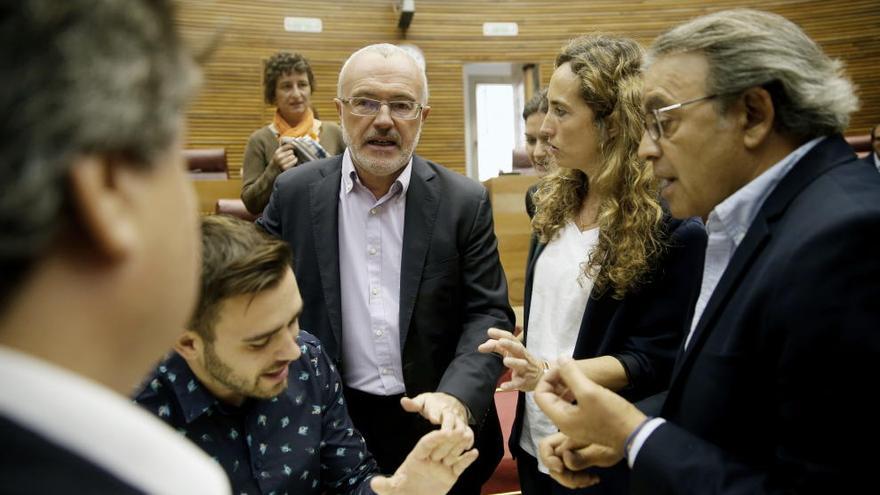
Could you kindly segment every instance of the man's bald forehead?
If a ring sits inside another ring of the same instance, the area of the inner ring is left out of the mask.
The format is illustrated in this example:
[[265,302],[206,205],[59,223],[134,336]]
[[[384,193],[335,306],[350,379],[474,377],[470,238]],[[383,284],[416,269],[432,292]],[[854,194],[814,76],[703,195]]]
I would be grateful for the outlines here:
[[[393,62],[402,64],[396,68],[411,71],[416,80],[421,87],[421,101],[427,104],[428,96],[428,87],[424,67],[407,51],[395,45],[387,44],[376,44],[362,48],[352,54],[346,61],[341,69],[338,81],[337,96],[341,98],[346,96],[343,91],[343,86],[349,84],[349,76],[356,67],[363,74],[369,74],[372,67],[385,67]],[[412,89],[417,91],[417,87]]]

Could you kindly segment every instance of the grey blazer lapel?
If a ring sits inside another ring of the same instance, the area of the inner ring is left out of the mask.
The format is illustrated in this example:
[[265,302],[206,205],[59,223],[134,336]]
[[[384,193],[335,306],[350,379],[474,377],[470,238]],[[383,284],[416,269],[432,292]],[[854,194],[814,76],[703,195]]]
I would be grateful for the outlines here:
[[339,258],[338,229],[338,198],[341,180],[341,167],[336,167],[320,180],[309,185],[309,211],[312,221],[313,235],[316,255],[321,282],[332,332],[336,340],[337,344],[341,345],[341,331],[342,327]]
[[439,208],[439,194],[437,182],[433,181],[435,174],[421,158],[413,155],[413,168],[407,193],[404,226],[402,259],[401,264],[399,308],[400,342],[402,350],[405,343],[424,266],[427,252],[430,245]]

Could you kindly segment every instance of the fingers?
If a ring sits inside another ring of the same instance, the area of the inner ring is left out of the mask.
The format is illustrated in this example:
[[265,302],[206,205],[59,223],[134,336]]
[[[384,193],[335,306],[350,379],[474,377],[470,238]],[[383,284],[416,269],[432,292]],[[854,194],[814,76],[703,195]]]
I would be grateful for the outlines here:
[[557,453],[557,447],[563,443],[567,437],[561,433],[556,433],[545,438],[538,444],[538,453],[541,460],[550,471],[562,471],[565,467],[563,459]]
[[564,470],[559,472],[550,471],[550,476],[556,481],[562,485],[570,489],[574,489],[585,488],[596,484],[600,481],[597,475],[584,471],[576,471]]
[[567,388],[561,378],[558,366],[546,372],[535,388],[534,396],[534,400],[546,415],[558,426],[571,415],[576,414],[577,407],[563,397],[566,392]]
[[487,333],[490,338],[498,340],[503,339],[514,339],[515,337],[511,332],[495,328],[489,328]]
[[530,365],[529,361],[525,359],[514,357],[507,356],[502,360],[503,364],[507,367],[513,370],[521,372],[527,372],[533,370],[537,370],[537,368]]
[[516,338],[506,338],[504,339],[499,339],[497,344],[504,353],[503,356],[512,356],[518,358],[525,359],[528,354],[524,345]]
[[447,438],[445,433],[438,430],[436,430],[423,435],[407,457],[413,457],[418,460],[426,460],[431,459],[434,452]]
[[501,350],[498,346],[498,340],[493,339],[489,339],[477,347],[478,351],[482,353],[491,353],[496,352],[501,354]]
[[455,415],[447,411],[440,412],[440,422],[442,431],[451,431],[455,429],[459,422],[455,416]]
[[413,398],[401,398],[401,406],[408,412],[417,412],[434,425],[440,425],[442,430],[446,431],[467,428],[467,413],[465,407],[454,397],[444,393],[430,392],[421,394]]
[[587,487],[599,482],[598,476],[579,469],[572,469],[565,461],[565,457],[572,454],[574,442],[563,433],[557,433],[542,440],[539,445],[539,454],[542,461],[549,469],[551,477],[562,485],[573,489]]
[[510,332],[495,328],[491,328],[486,332],[490,338],[482,344],[478,345],[478,351],[485,353],[495,352],[505,357],[512,354],[516,357],[524,357],[525,353],[525,349],[520,339]]
[[436,430],[429,433],[420,438],[408,457],[423,461],[429,460],[436,463],[441,463],[451,468],[459,464],[463,455],[473,445],[473,433],[469,428],[450,431]]
[[461,455],[455,463],[451,466],[454,474],[456,478],[471,464],[477,459],[479,454],[477,449],[471,449]]
[[383,476],[377,475],[370,480],[370,488],[379,495],[390,495],[394,492],[399,484],[399,480],[397,480]]
[[275,152],[273,159],[277,165],[282,170],[286,170],[295,165],[298,161],[293,151],[293,145],[286,143],[278,147]]
[[408,412],[415,413],[420,413],[424,405],[424,399],[421,395],[414,398],[405,397],[401,398],[401,405],[404,410]]

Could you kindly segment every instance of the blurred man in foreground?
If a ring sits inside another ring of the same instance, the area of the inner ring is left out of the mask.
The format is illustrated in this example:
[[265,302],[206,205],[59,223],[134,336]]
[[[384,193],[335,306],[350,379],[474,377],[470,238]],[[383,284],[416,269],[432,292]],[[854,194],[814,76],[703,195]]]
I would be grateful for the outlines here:
[[0,7],[0,70],[4,75],[0,99],[0,329],[0,491],[23,493],[229,493],[228,481],[217,465],[190,443],[119,394],[128,394],[173,339],[195,303],[198,266],[196,205],[181,154],[183,111],[198,76],[173,27],[169,1],[31,0],[3,3]]

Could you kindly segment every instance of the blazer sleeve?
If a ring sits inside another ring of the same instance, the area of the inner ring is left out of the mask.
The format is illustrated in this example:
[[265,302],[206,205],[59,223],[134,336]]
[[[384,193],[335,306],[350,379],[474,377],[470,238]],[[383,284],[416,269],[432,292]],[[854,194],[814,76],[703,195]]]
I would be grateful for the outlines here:
[[271,194],[268,199],[268,203],[265,208],[262,215],[256,220],[256,224],[269,234],[283,239],[282,218],[281,214],[282,212],[281,203],[283,202],[281,198],[282,194],[277,183],[273,185]]
[[[761,408],[774,433],[750,450],[747,460],[668,421],[650,435],[635,459],[632,482],[646,493],[747,494],[818,493],[862,493],[875,483],[876,453],[880,433],[874,409],[866,405],[866,396],[877,390],[877,362],[880,355],[880,283],[880,260],[875,252],[880,241],[880,216],[864,214],[813,236],[804,229],[790,229],[787,235],[805,237],[791,242],[791,249],[775,251],[780,261],[761,277],[761,290],[749,295],[758,303],[759,297],[770,309],[755,319],[759,337],[749,358],[765,370],[770,403],[756,402],[752,407]],[[731,376],[723,385],[734,390],[742,386]],[[707,353],[693,358],[714,361],[720,366],[719,358]],[[749,425],[727,425],[732,428],[748,429]]]
[[668,385],[676,356],[682,340],[687,331],[694,299],[699,292],[703,267],[704,254],[707,238],[702,222],[694,217],[678,223],[668,237],[668,247],[642,290],[628,298],[626,310],[630,317],[627,321],[627,337],[619,352],[612,355],[622,362],[629,379],[629,386],[622,392],[631,400],[639,400],[664,390]]
[[277,148],[277,144],[268,129],[264,128],[253,133],[248,140],[243,159],[242,174],[242,183],[241,198],[249,212],[255,215],[261,214],[269,199],[275,179],[283,170],[271,165],[272,156]]
[[482,194],[462,250],[463,258],[461,263],[463,299],[465,315],[462,332],[457,345],[455,357],[446,370],[438,387],[438,391],[453,395],[464,403],[479,423],[494,400],[494,391],[503,367],[500,357],[494,354],[482,354],[476,348],[487,339],[487,331],[491,326],[513,331],[514,315],[509,303],[506,280],[500,263],[494,231],[491,207],[486,190],[482,187]]

